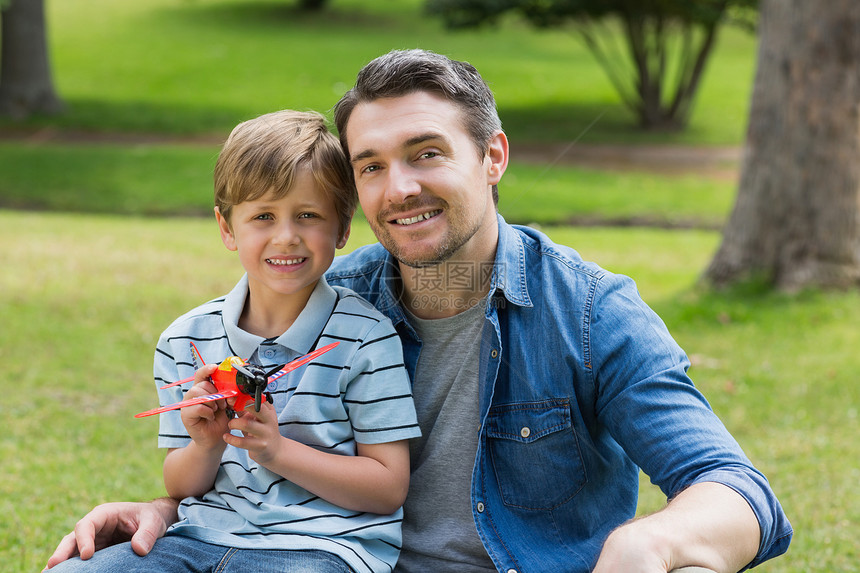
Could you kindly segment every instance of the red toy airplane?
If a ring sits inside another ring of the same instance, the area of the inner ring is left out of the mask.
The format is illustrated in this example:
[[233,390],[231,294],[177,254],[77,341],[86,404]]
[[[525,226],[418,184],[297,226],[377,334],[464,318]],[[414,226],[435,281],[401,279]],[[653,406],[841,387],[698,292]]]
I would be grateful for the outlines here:
[[[254,402],[256,411],[259,413],[264,389],[271,391],[276,387],[275,381],[289,372],[311,361],[339,344],[335,342],[311,352],[283,366],[278,366],[267,373],[260,365],[251,364],[233,355],[223,361],[210,377],[219,393],[203,396],[146,411],[135,415],[135,418],[145,417],[180,408],[228,398],[237,397],[234,405],[228,409],[228,417],[232,412],[241,412],[249,402]],[[162,386],[161,389],[172,387],[192,380],[194,376]],[[191,342],[192,350],[201,363],[205,364],[195,345]],[[271,404],[271,396],[267,394],[267,399]]]

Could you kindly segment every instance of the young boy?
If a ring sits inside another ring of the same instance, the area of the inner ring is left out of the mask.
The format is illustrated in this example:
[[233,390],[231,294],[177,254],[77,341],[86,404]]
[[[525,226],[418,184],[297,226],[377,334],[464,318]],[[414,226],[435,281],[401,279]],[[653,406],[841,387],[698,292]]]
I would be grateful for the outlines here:
[[[408,439],[420,435],[398,336],[389,321],[351,290],[330,287],[323,277],[338,249],[346,243],[356,202],[350,167],[320,114],[280,111],[238,125],[226,141],[215,168],[215,213],[225,247],[237,252],[246,274],[228,295],[205,304],[180,317],[161,335],[155,355],[154,373],[157,386],[192,375],[195,368],[190,341],[209,364],[195,372],[195,385],[185,389],[185,399],[216,391],[208,378],[221,360],[234,354],[269,369],[337,340],[338,346],[278,381],[271,405],[264,400],[259,413],[252,406],[230,420],[223,401],[188,407],[160,414],[159,447],[170,448],[164,463],[164,482],[170,496],[181,500],[179,519],[146,557],[137,557],[126,544],[98,552],[90,561],[69,560],[56,568],[76,564],[88,570],[195,571],[233,571],[391,571],[398,556],[403,503],[409,480]],[[158,391],[162,405],[181,400],[183,389],[175,387]]]

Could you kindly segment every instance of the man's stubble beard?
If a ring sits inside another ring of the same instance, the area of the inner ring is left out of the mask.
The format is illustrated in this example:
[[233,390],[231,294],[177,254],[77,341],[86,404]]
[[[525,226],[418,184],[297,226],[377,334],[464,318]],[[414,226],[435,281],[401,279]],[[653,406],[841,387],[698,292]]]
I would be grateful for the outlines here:
[[387,249],[398,262],[413,268],[425,268],[435,266],[448,260],[477,233],[481,225],[481,221],[476,221],[472,227],[463,229],[457,223],[462,222],[462,218],[451,219],[451,212],[446,204],[442,210],[449,219],[449,228],[438,245],[434,248],[431,256],[418,258],[406,254],[406,250],[401,248],[392,237],[387,228],[387,221],[394,217],[390,215],[379,218],[373,222],[368,221],[379,242]]

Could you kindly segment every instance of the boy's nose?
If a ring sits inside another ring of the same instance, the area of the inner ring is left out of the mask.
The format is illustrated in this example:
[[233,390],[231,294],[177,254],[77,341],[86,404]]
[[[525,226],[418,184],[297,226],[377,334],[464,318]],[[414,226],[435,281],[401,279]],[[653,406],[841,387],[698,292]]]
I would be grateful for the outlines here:
[[279,245],[296,245],[300,243],[301,239],[300,235],[292,222],[285,222],[278,226],[278,227],[273,238],[273,243]]

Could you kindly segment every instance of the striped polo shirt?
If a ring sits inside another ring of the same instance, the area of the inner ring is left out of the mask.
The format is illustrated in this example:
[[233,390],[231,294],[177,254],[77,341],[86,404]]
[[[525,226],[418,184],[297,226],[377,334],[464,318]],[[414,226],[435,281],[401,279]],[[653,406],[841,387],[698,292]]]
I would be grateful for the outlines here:
[[[286,363],[314,349],[336,341],[341,344],[310,363],[280,378],[272,394],[282,435],[330,453],[345,455],[356,454],[356,443],[379,444],[420,436],[408,376],[404,367],[400,341],[389,320],[351,290],[330,286],[321,278],[303,311],[283,335],[267,340],[241,330],[237,325],[248,293],[247,276],[227,295],[202,305],[177,319],[161,336],[155,353],[154,372],[156,386],[192,376],[196,368],[189,342],[193,341],[206,363],[219,362],[229,356],[238,356],[267,368]],[[316,496],[255,463],[244,450],[227,445],[212,491],[201,497],[187,498],[179,506],[179,520],[168,532],[223,546],[254,549],[319,549],[339,555],[357,572],[391,571],[398,557],[401,540],[402,509],[388,516],[343,509]],[[179,448],[191,442],[177,409],[160,415],[159,448]],[[192,382],[158,391],[160,405],[181,401]]]

